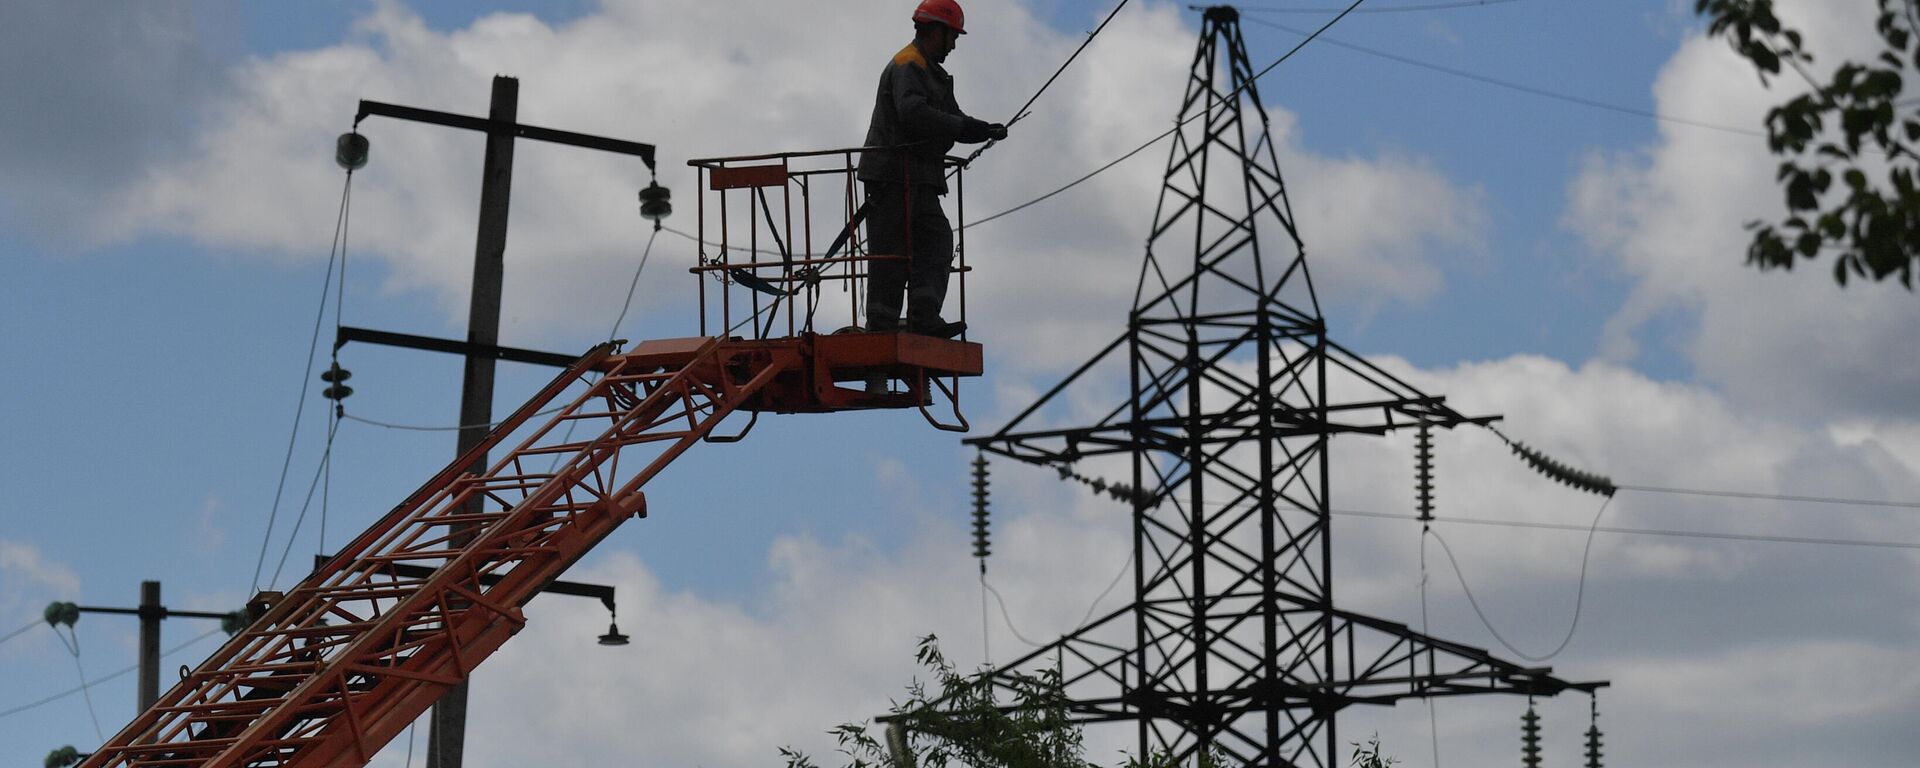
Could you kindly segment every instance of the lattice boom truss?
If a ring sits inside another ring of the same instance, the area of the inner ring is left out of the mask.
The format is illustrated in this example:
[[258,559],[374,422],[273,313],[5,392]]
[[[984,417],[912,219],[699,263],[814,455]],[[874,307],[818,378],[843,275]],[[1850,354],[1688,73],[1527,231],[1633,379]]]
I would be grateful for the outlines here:
[[[481,445],[449,466],[269,609],[88,759],[84,768],[291,766],[363,766],[378,750],[524,625],[521,606],[627,518],[645,514],[641,486],[777,376],[801,363],[792,348],[743,348],[714,339],[694,341],[667,355],[612,355],[609,345],[594,349],[495,429]],[[462,472],[499,444],[514,446],[482,474]],[[398,578],[391,567],[402,564],[434,568],[428,579]],[[568,425],[589,438],[562,438]]]

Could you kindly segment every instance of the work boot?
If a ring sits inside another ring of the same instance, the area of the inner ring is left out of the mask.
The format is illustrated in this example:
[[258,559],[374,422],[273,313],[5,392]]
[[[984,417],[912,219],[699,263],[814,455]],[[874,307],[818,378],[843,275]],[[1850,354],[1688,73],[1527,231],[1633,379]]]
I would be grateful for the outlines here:
[[864,391],[867,396],[878,396],[888,394],[887,383],[886,377],[879,375],[873,375],[866,378]]
[[930,322],[917,322],[909,325],[909,332],[941,339],[950,339],[956,337],[966,330],[966,323],[962,321],[946,321],[937,319]]

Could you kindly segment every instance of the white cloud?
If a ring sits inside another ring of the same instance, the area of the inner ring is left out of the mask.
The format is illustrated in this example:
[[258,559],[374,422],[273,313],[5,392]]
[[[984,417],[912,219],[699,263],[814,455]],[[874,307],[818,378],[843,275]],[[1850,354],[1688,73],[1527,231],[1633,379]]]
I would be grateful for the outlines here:
[[113,212],[107,201],[116,189],[136,181],[148,167],[185,148],[198,111],[223,82],[217,58],[221,13],[198,14],[184,3],[119,4],[80,2],[9,7],[7,23],[0,27],[0,67],[10,75],[0,81],[0,168],[0,215],[50,242],[91,241],[98,235],[92,222]]
[[[161,161],[114,200],[100,229],[110,237],[176,234],[208,245],[293,259],[315,259],[326,249],[342,177],[327,161],[333,138],[361,98],[474,114],[483,113],[490,75],[510,72],[522,80],[519,115],[523,122],[658,143],[662,181],[678,189],[675,228],[693,230],[695,207],[686,158],[855,145],[864,132],[877,65],[909,31],[888,3],[788,4],[747,14],[723,2],[608,2],[599,12],[558,25],[521,15],[494,14],[453,32],[434,31],[398,2],[384,2],[357,25],[354,41],[247,61],[232,72],[232,87],[209,107],[196,147]],[[967,234],[976,274],[969,300],[1005,360],[1020,365],[1057,365],[1062,343],[1090,344],[1130,301],[1165,153],[1152,151],[1066,195]],[[1166,129],[1187,74],[1192,46],[1191,18],[1177,4],[1133,8],[1115,20],[1000,147],[982,158],[969,176],[967,220],[1005,209],[1094,168]],[[506,335],[599,332],[613,315],[646,233],[634,210],[633,191],[648,181],[643,167],[628,159],[522,141],[517,147],[507,280]],[[1417,156],[1323,158],[1301,150],[1292,116],[1275,109],[1275,139],[1293,186],[1365,201],[1346,210],[1393,210],[1405,215],[1360,217],[1313,205],[1300,212],[1327,296],[1364,305],[1430,296],[1440,285],[1426,248],[1477,248],[1485,225],[1477,192],[1454,185]],[[464,316],[482,139],[476,134],[374,117],[360,127],[372,139],[372,163],[356,177],[350,257],[375,257],[391,270],[384,302],[424,294],[455,320]],[[978,28],[950,59],[964,107],[988,117],[1014,108],[1080,41],[1043,26],[1019,3],[983,1],[968,9]],[[654,312],[653,333],[690,333],[692,243],[669,234],[659,240],[635,305]],[[824,45],[797,31],[819,29],[862,44]]]
[[[1843,290],[1830,279],[1832,259],[1810,262],[1794,273],[1762,273],[1744,265],[1748,221],[1778,219],[1783,208],[1773,174],[1779,162],[1760,139],[1662,123],[1659,141],[1641,151],[1593,158],[1570,190],[1568,222],[1598,248],[1616,258],[1634,283],[1626,304],[1608,323],[1608,350],[1615,359],[1631,359],[1646,342],[1673,343],[1704,379],[1725,390],[1744,406],[1775,408],[1800,418],[1909,413],[1912,393],[1920,386],[1920,363],[1907,353],[1910,329],[1920,322],[1920,303],[1896,285],[1854,284]],[[1723,42],[1695,34],[1685,39],[1654,85],[1654,97],[1661,112],[1695,115],[1724,124],[1760,127],[1766,110],[1805,86],[1792,75],[1775,78],[1773,91],[1762,90],[1749,65],[1732,54]],[[1872,53],[1870,6],[1785,3],[1780,12],[1789,23],[1803,28],[1822,68]],[[1668,315],[1684,318],[1678,341],[1655,336],[1668,326],[1650,322]]]
[[196,553],[203,556],[210,556],[219,552],[226,542],[226,530],[217,522],[225,505],[219,494],[209,493],[203,500],[194,519],[194,534],[191,541]]
[[39,617],[44,606],[51,601],[76,599],[80,592],[80,579],[72,569],[64,564],[50,560],[32,545],[0,538],[0,632],[11,632],[23,623]]

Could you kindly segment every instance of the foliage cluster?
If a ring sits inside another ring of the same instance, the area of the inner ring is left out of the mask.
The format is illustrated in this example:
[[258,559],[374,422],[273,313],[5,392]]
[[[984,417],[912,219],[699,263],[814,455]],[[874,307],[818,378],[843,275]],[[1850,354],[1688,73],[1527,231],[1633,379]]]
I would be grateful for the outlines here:
[[1783,221],[1749,223],[1754,235],[1747,252],[1748,263],[1762,269],[1785,268],[1829,250],[1837,253],[1833,277],[1844,287],[1850,276],[1881,280],[1894,275],[1911,291],[1914,261],[1920,258],[1920,188],[1914,177],[1920,161],[1920,114],[1913,101],[1899,98],[1910,69],[1920,69],[1920,46],[1916,46],[1917,13],[1913,0],[1879,0],[1875,26],[1883,50],[1870,62],[1843,61],[1824,84],[1806,69],[1814,60],[1800,32],[1784,25],[1774,12],[1774,0],[1695,0],[1695,11],[1707,19],[1709,35],[1724,38],[1736,53],[1752,63],[1763,82],[1790,69],[1813,89],[1771,109],[1766,118],[1769,147],[1782,161],[1776,174],[1789,212]]
[[[935,637],[927,636],[919,642],[915,657],[938,684],[932,691],[919,679],[909,684],[907,700],[893,703],[883,725],[843,724],[831,729],[847,768],[1096,768],[1085,759],[1081,729],[1070,717],[1070,703],[1057,670],[1030,674],[1009,671],[960,674],[940,651]],[[1364,745],[1356,744],[1350,764],[1356,768],[1391,768],[1397,761],[1381,755],[1377,735]],[[1179,768],[1183,764],[1168,754],[1129,757],[1125,768]],[[789,747],[779,750],[788,768],[820,768],[810,757]],[[1201,754],[1191,761],[1192,768],[1232,768],[1234,762],[1219,754]]]

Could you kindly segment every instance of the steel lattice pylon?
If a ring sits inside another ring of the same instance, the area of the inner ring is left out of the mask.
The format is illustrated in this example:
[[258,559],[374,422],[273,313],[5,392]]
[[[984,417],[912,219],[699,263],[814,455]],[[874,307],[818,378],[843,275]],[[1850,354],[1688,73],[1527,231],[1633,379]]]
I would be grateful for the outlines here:
[[[1492,420],[1465,416],[1328,340],[1235,9],[1207,8],[1126,333],[997,433],[967,441],[999,455],[1064,469],[1079,461],[1130,459],[1135,598],[1130,604],[992,673],[999,676],[1038,664],[1058,667],[1078,720],[1137,720],[1139,753],[1167,753],[1183,763],[1214,753],[1248,766],[1338,766],[1335,714],[1353,703],[1391,703],[1403,698],[1497,692],[1545,695],[1602,684],[1561,681],[1544,668],[1520,667],[1472,647],[1428,637],[1403,625],[1334,608],[1330,539],[1329,444],[1338,433],[1379,434],[1424,423],[1443,428]],[[1089,427],[1032,429],[1075,382],[1124,359],[1132,397]]]

